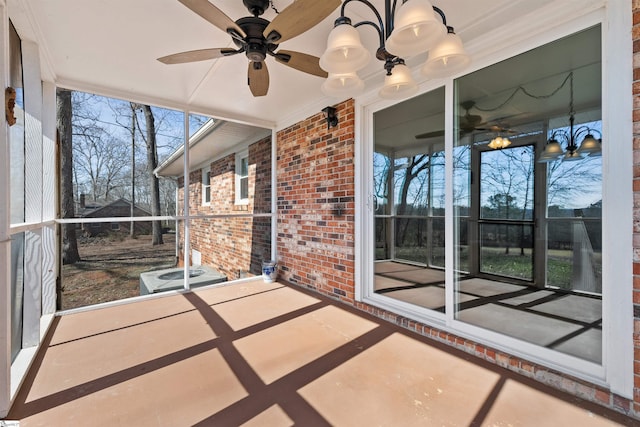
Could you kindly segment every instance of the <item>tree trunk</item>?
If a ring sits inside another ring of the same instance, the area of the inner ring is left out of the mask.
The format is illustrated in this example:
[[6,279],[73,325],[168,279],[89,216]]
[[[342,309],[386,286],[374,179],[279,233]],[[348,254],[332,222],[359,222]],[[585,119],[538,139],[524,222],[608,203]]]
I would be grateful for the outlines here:
[[[131,110],[131,135],[132,139],[131,144],[131,199],[130,216],[134,218],[135,210],[135,133],[136,121],[135,117],[136,113],[136,105],[130,102]],[[130,225],[130,238],[135,238],[135,222],[131,220]]]
[[[73,182],[73,158],[72,135],[72,112],[71,91],[58,89],[57,94],[57,124],[60,148],[61,166],[61,218],[75,218]],[[62,254],[63,264],[73,264],[80,261],[76,236],[75,224],[62,224],[62,237],[63,241]]]
[[[161,216],[160,201],[159,179],[155,176],[153,172],[158,166],[158,162],[156,138],[155,121],[151,107],[147,105],[142,106],[144,112],[146,125],[146,136],[147,159],[148,168],[151,191],[151,211],[153,216]],[[152,221],[152,245],[156,245],[163,244],[162,227],[161,221]]]

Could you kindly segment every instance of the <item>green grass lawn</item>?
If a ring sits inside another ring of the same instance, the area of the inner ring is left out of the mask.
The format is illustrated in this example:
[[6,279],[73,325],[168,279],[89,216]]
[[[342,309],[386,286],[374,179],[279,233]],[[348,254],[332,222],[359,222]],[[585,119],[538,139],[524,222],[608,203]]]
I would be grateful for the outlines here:
[[[509,254],[505,254],[505,248],[490,248],[484,247],[482,251],[482,272],[527,280],[531,280],[533,276],[532,249],[525,249],[524,255],[520,255],[520,248],[510,248]],[[547,260],[547,285],[567,289],[571,289],[572,261],[572,250],[549,250]],[[427,263],[427,247],[403,247],[396,248],[395,259],[410,261],[421,263]],[[439,247],[433,250],[432,256],[429,265],[439,267],[444,267],[444,248]],[[468,247],[461,247],[458,260],[457,269],[464,271],[468,270]],[[601,254],[595,253],[593,259],[596,277],[601,277]],[[384,249],[376,248],[377,259],[385,259]]]

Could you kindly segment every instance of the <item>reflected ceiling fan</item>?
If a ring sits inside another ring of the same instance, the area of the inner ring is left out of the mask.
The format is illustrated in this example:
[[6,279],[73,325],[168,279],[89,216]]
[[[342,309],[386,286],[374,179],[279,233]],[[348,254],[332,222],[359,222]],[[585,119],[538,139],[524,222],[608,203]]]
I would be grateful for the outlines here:
[[320,77],[327,77],[327,73],[319,67],[319,58],[308,54],[286,50],[276,50],[280,43],[302,34],[326,18],[341,4],[341,0],[296,0],[275,17],[271,22],[260,17],[270,5],[270,0],[242,0],[251,15],[234,21],[207,0],[177,0],[182,4],[212,24],[230,35],[237,48],[213,48],[188,51],[157,58],[163,64],[178,64],[215,59],[245,53],[249,61],[248,70],[248,84],[253,95],[257,97],[266,95],[269,87],[269,75],[265,60],[267,55],[272,56],[279,62],[297,70]]
[[[459,128],[460,136],[466,135],[475,131],[479,131],[505,133],[516,133],[513,131],[507,127],[496,125],[491,125],[487,126],[480,115],[474,115],[469,112],[475,105],[475,101],[469,100],[461,103],[460,106],[465,110],[465,114],[460,116],[458,124]],[[444,136],[444,130],[435,131],[419,134],[414,137],[417,139],[426,139],[435,137]]]

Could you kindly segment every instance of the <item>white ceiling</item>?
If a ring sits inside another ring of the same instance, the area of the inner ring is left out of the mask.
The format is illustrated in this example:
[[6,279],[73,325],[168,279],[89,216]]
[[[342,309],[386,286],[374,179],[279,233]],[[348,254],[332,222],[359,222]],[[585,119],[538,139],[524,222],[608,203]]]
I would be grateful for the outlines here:
[[[199,113],[268,127],[284,123],[304,111],[340,101],[324,97],[320,90],[322,79],[292,69],[267,58],[270,74],[270,89],[267,96],[259,98],[252,97],[246,82],[247,58],[242,55],[190,64],[164,65],[155,58],[182,51],[215,47],[233,47],[230,37],[175,0],[8,0],[10,16],[23,40],[37,40],[42,53],[41,64],[44,73],[61,86],[168,107],[184,109]],[[448,22],[466,42],[494,30],[501,23],[507,22],[549,4],[551,0],[445,0],[433,2],[445,11]],[[281,48],[321,56],[326,44],[326,38],[339,14],[339,8],[323,22],[300,36],[282,43]],[[212,2],[234,20],[249,15],[241,0],[217,0]],[[383,74],[381,62],[374,59],[360,74],[370,87],[381,83]],[[375,19],[374,15],[359,2],[350,2],[345,13],[355,21]],[[364,44],[374,50],[377,44],[377,33],[370,27],[359,28]],[[293,0],[273,0],[274,6],[282,12]],[[371,0],[380,11],[384,9],[384,0]],[[271,21],[276,13],[269,9],[262,17]]]

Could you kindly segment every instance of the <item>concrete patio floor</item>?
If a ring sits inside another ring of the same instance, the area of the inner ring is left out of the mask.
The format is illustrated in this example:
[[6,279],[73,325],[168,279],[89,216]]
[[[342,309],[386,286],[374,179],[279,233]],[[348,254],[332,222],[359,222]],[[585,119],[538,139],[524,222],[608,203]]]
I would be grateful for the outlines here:
[[20,427],[43,426],[312,426],[319,425],[354,426],[572,426],[633,425],[636,421],[544,386],[323,297],[279,283],[266,284],[260,279],[56,317],[7,419],[20,420]]

